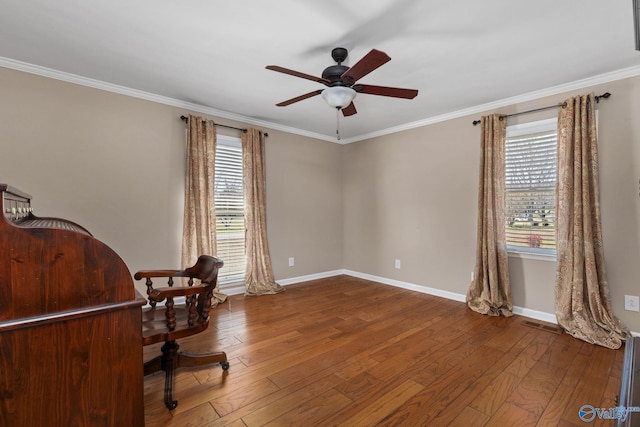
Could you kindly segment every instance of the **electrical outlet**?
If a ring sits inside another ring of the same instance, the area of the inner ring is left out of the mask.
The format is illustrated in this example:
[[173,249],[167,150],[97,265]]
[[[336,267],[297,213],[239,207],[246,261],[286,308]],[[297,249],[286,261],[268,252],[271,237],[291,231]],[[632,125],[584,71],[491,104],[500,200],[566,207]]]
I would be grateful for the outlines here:
[[295,261],[294,257],[290,257],[288,260],[288,263],[289,267],[293,267],[295,265]]
[[638,296],[625,295],[625,310],[632,311],[640,312],[640,297]]
[[401,261],[398,259],[396,259],[395,262],[395,267],[396,269],[400,269],[401,267]]

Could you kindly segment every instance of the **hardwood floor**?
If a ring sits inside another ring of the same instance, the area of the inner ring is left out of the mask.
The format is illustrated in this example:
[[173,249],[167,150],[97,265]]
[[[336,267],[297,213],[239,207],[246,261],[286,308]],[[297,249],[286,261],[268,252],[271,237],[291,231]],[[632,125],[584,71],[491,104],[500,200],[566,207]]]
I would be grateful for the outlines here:
[[[523,317],[497,318],[477,314],[467,309],[466,304],[346,276],[340,276],[289,286],[283,294],[255,297],[233,296],[212,311],[210,330],[181,342],[181,350],[195,352],[226,350],[231,366],[228,372],[223,372],[220,367],[179,370],[176,376],[175,395],[180,404],[171,413],[163,406],[163,372],[145,378],[145,418],[147,426],[313,426],[392,426],[582,426],[578,411],[583,404],[606,408],[614,407],[619,387],[624,353],[623,349],[614,351],[580,341],[567,335],[526,325],[532,320]],[[145,359],[160,350],[158,345],[145,348]],[[613,425],[597,419],[590,425]]]

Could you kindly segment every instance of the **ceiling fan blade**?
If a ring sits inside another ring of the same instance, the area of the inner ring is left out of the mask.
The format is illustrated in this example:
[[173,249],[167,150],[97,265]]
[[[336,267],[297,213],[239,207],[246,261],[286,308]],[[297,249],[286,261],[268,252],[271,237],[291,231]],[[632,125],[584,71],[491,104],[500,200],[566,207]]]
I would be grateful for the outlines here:
[[280,107],[289,105],[320,94],[323,90],[321,89],[293,98],[276,104],[276,106],[280,106]]
[[347,117],[358,113],[352,101],[347,107],[341,109],[343,114],[343,116]]
[[353,87],[356,92],[374,95],[401,98],[408,99],[412,99],[416,97],[418,93],[418,90],[401,88],[390,87],[370,85],[362,85],[360,84]]
[[350,86],[364,76],[370,73],[382,65],[391,60],[391,58],[384,52],[374,49],[373,49],[361,59],[353,66],[349,68],[346,72],[341,75],[341,79],[345,84]]
[[328,86],[330,83],[330,81],[326,79],[303,73],[278,66],[273,65],[269,65],[264,68],[271,70],[298,77],[314,81]]

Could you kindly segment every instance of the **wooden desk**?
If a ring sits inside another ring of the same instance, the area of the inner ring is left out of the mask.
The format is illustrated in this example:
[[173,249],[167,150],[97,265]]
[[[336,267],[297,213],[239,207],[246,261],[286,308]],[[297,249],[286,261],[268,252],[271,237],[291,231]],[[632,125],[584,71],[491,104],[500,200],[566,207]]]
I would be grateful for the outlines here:
[[3,214],[0,220],[0,425],[16,427],[125,426],[144,426],[142,341],[141,334],[141,307],[146,301],[136,293],[130,272],[120,257],[106,245],[93,237],[86,229],[67,220],[35,217],[30,207],[31,196],[1,183]]

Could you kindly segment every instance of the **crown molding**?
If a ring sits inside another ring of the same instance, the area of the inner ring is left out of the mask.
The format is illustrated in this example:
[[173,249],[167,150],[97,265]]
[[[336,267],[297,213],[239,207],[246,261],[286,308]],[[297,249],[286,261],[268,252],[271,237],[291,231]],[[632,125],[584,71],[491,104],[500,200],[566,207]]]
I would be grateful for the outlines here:
[[466,116],[473,115],[496,109],[563,93],[584,88],[640,75],[640,66],[634,66],[564,84],[511,97],[440,115],[378,131],[343,140],[345,144],[377,137],[412,129]]
[[327,141],[343,145],[417,128],[453,119],[476,114],[545,97],[640,75],[640,66],[630,67],[567,83],[479,105],[385,129],[344,139],[338,140],[334,137],[274,123],[230,112],[126,87],[48,68],[3,57],[0,57],[0,66],[41,76],[124,95],[185,109],[218,117],[316,139]]
[[640,75],[640,66],[633,66],[563,84],[502,99],[436,116],[429,117],[421,120],[349,138],[345,138],[338,141],[331,138],[325,138],[325,140],[343,145],[355,142],[360,141],[413,129],[457,118],[478,114],[497,109],[564,93],[628,78],[635,77]]
[[259,126],[312,138],[334,142],[334,138],[321,134],[253,118],[234,113],[176,99],[106,82],[27,63],[0,56],[0,67],[3,67],[84,86],[119,94],[136,98],[185,109],[196,112],[236,121],[246,124]]

